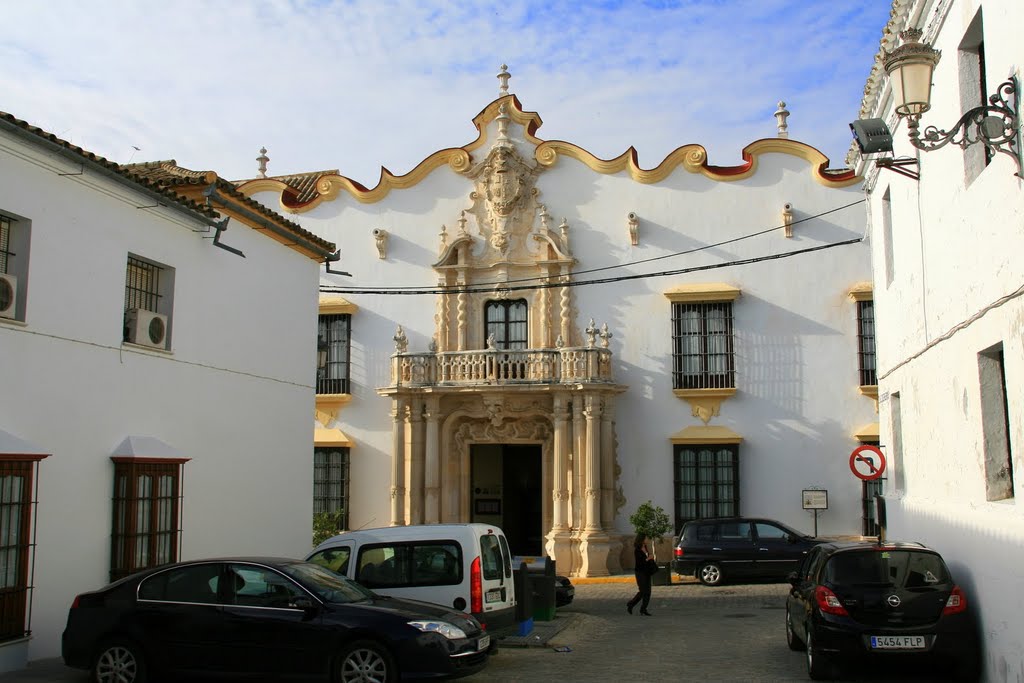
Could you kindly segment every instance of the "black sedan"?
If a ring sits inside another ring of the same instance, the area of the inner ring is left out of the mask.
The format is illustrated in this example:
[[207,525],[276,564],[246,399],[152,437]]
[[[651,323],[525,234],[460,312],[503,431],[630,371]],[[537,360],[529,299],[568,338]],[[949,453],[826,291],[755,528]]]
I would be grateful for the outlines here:
[[878,668],[898,660],[914,662],[933,661],[964,680],[975,680],[978,668],[979,640],[973,614],[968,609],[967,593],[955,583],[940,553],[917,543],[832,542],[813,547],[799,569],[790,576],[792,588],[786,604],[785,628],[789,649],[805,651],[807,671],[811,679],[832,678],[841,663],[870,662]]
[[487,665],[492,641],[472,616],[430,604],[380,596],[319,566],[297,560],[260,558],[198,560],[168,565],[131,575],[98,591],[80,594],[72,604],[62,642],[63,659],[68,666],[91,670],[97,683],[143,683],[151,673],[222,675],[254,674],[271,680],[282,677],[329,681],[394,681],[419,678],[453,678],[473,674]]

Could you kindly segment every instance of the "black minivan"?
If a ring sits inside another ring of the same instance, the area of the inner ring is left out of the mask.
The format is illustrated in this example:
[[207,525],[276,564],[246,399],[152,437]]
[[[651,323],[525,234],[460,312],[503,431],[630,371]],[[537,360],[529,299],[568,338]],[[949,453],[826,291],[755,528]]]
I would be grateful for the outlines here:
[[684,524],[680,532],[680,539],[675,549],[674,570],[681,575],[694,575],[704,584],[710,586],[718,585],[727,579],[752,578],[785,581],[787,576],[798,567],[809,549],[822,542],[774,520],[761,518],[730,517],[694,520]]
[[918,543],[828,542],[811,550],[799,570],[790,576],[791,590],[786,603],[786,636],[790,650],[805,650],[808,676],[816,680],[833,677],[840,661],[873,660],[877,665],[898,659],[937,660],[967,681],[977,677],[979,640],[974,617],[968,609],[966,593],[955,583],[940,554]]

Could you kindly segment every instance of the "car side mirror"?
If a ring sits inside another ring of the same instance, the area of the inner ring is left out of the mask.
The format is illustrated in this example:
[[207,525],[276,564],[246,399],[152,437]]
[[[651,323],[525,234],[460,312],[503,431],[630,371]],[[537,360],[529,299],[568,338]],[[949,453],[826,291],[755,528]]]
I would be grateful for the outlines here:
[[313,600],[307,597],[297,597],[291,602],[289,606],[303,611],[308,618],[317,612],[317,607]]

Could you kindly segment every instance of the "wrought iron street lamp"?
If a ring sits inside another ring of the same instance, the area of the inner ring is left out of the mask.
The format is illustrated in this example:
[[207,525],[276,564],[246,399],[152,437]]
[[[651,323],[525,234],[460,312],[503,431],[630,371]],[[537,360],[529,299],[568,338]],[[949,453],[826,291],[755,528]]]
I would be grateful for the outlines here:
[[989,97],[988,103],[968,110],[948,132],[931,125],[920,131],[920,116],[931,108],[931,87],[933,70],[942,53],[919,41],[923,32],[919,29],[909,29],[901,32],[902,45],[884,55],[884,67],[890,78],[896,114],[907,119],[910,141],[913,146],[924,151],[939,149],[951,142],[963,148],[981,141],[991,152],[1000,152],[1012,157],[1017,165],[1017,176],[1021,177],[1020,120],[1018,112],[1018,82],[1015,76],[1000,85],[995,94]]

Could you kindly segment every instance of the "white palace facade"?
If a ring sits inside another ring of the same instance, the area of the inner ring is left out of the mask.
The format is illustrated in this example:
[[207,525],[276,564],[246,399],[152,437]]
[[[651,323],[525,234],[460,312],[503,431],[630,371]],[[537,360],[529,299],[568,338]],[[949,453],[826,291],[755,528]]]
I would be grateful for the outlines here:
[[[273,176],[262,157],[260,178],[238,183],[238,190],[340,246],[342,256],[321,279],[317,403],[310,434],[314,442],[314,508],[345,528],[476,521],[502,525],[516,555],[554,557],[560,574],[603,576],[631,566],[629,515],[645,500],[666,509],[675,528],[688,519],[729,514],[763,515],[824,536],[857,536],[874,531],[864,483],[849,471],[849,454],[859,444],[878,440],[872,299],[860,177],[848,169],[830,169],[826,158],[811,146],[789,139],[783,107],[770,136],[747,145],[737,166],[713,166],[699,144],[680,146],[653,169],[640,168],[632,148],[613,160],[598,159],[577,145],[538,137],[541,119],[508,91],[509,73],[502,68],[499,96],[473,119],[480,135],[460,148],[446,141],[405,176],[383,171],[378,185],[368,189],[336,171]],[[813,513],[802,506],[804,490],[827,490],[828,508]]]

